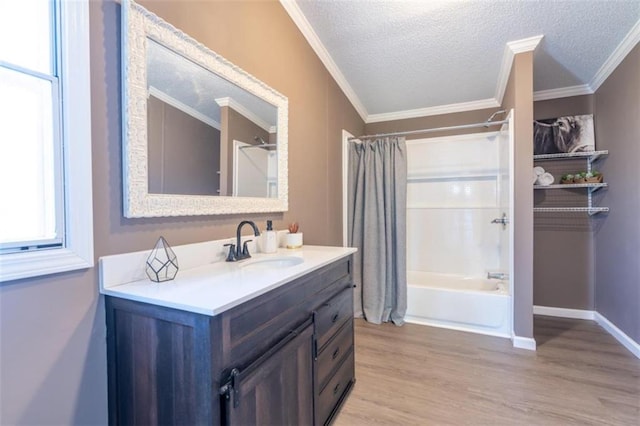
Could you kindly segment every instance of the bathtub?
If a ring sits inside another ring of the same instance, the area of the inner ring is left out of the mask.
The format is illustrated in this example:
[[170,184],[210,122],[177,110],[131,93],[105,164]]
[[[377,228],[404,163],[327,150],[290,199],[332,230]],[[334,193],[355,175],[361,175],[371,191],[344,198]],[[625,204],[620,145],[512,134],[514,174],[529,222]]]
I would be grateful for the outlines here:
[[406,322],[447,328],[504,337],[511,337],[511,300],[507,281],[491,280],[417,271],[408,271],[407,278],[408,285]]

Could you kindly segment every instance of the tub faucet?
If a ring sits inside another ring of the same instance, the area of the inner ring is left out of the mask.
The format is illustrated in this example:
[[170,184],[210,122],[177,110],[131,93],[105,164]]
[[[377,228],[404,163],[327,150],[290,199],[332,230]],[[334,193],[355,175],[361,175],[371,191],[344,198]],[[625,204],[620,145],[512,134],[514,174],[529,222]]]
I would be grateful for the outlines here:
[[509,279],[509,275],[507,273],[497,272],[488,272],[487,275],[487,279],[507,280]]
[[228,246],[230,247],[226,262],[232,262],[249,258],[251,257],[248,247],[248,243],[253,240],[246,240],[241,249],[241,230],[244,225],[248,224],[253,228],[254,234],[256,237],[260,235],[260,231],[253,221],[241,221],[237,228],[236,235],[236,244],[226,244],[223,246]]

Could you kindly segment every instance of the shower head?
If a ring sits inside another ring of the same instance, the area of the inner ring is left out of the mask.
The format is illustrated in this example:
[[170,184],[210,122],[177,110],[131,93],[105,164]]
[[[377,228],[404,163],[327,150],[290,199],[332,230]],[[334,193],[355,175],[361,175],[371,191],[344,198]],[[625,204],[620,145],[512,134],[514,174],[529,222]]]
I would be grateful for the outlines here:
[[267,143],[263,138],[259,136],[255,136],[254,139],[256,142],[260,142],[263,145],[267,145]]
[[487,123],[490,123],[496,115],[505,113],[507,111],[503,110],[499,110],[495,112],[486,120],[487,125],[486,123],[485,127],[489,127],[489,124]]

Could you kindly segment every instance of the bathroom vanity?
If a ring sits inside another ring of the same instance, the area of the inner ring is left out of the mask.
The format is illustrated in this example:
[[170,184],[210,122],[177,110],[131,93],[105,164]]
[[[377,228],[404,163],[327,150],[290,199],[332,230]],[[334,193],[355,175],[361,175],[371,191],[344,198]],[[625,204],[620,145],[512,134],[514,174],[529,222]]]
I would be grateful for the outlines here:
[[[354,384],[353,297],[351,270],[351,255],[355,249],[308,246],[296,251],[281,249],[274,255],[257,255],[247,261],[230,263],[219,260],[180,271],[174,281],[158,283],[143,279],[126,282],[125,274],[144,258],[144,253],[106,257],[100,260],[101,292],[105,294],[109,385],[109,423],[114,424],[290,424],[297,425],[330,423]],[[176,254],[181,257],[181,247],[175,247]]]

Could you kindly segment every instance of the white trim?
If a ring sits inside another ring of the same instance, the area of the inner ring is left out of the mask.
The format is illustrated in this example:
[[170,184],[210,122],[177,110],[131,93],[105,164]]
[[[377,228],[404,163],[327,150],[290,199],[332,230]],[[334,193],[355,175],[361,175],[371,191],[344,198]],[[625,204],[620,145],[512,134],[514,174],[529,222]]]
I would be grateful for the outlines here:
[[632,28],[596,73],[589,83],[590,87],[594,93],[606,80],[630,52],[640,41],[640,19]]
[[0,256],[0,282],[92,267],[94,265],[93,242],[91,124],[89,25],[89,5],[87,0],[79,0],[74,2],[60,1],[61,23],[61,87],[62,95],[61,102],[63,126],[65,213],[65,248],[23,253],[13,253]]
[[515,217],[515,128],[514,124],[515,120],[515,109],[510,109],[507,116],[509,136],[509,190],[509,219],[510,223],[509,232],[509,281],[510,311],[511,321],[510,328],[512,335],[514,330],[515,314],[515,246],[515,229],[518,222]]
[[496,85],[495,100],[500,106],[502,104],[512,67],[514,58],[516,54],[523,53],[535,50],[544,36],[540,35],[523,39],[511,41],[506,43]]
[[294,0],[280,0],[281,4],[303,35],[338,85],[342,90],[362,119],[367,123],[368,112],[357,95],[340,70],[314,30]]
[[539,35],[521,39],[508,42],[507,41],[507,45],[514,55],[517,54],[533,51],[537,48],[542,39],[543,39],[544,35]]
[[567,87],[537,91],[533,93],[533,100],[538,101],[562,98],[567,97],[586,95],[594,94],[594,92],[588,84],[583,84],[581,85],[571,86]]
[[512,334],[512,339],[513,347],[516,348],[524,349],[534,351],[536,351],[536,343],[535,339],[531,338],[521,337],[514,334],[513,336]]
[[639,359],[640,359],[640,344],[634,341],[631,337],[626,334],[600,313],[595,312],[595,321],[610,334],[620,343]]
[[605,317],[596,311],[561,308],[540,306],[534,305],[534,315],[543,315],[556,317],[595,321],[606,331],[611,335],[620,343],[638,358],[640,358],[640,344],[636,342]]
[[514,56],[513,52],[508,45],[505,45],[503,56],[500,68],[496,85],[496,89],[494,99],[498,104],[502,104],[513,62]]
[[534,315],[540,315],[556,317],[577,319],[588,320],[595,320],[595,315],[594,317],[595,312],[590,310],[573,309],[565,308],[552,307],[533,305],[533,311]]
[[366,117],[366,123],[371,123],[405,119],[422,117],[453,113],[500,107],[500,103],[492,98],[487,99],[460,103],[436,106],[417,109],[393,112],[388,113],[372,114]]
[[154,86],[149,86],[148,95],[156,98],[165,103],[206,124],[219,130],[221,129],[221,124],[191,107],[183,103],[164,92]]
[[350,138],[355,136],[345,130],[342,130],[342,203],[342,241],[343,247],[348,247],[348,185],[349,155],[348,145]]
[[[223,97],[214,99],[217,104],[221,107],[227,107],[231,108],[252,122],[266,131],[270,133],[276,133],[276,127],[267,122],[261,118],[249,109],[234,99],[229,97]],[[274,129],[273,131],[270,129]]]
[[[122,32],[121,36],[122,70],[122,83],[123,207],[125,218],[251,213],[283,212],[288,210],[288,99],[272,88],[149,11],[132,0],[122,0]],[[277,198],[152,194],[148,193],[147,104],[146,44],[148,39],[153,39],[200,66],[216,74],[277,108],[278,149],[277,160]]]

